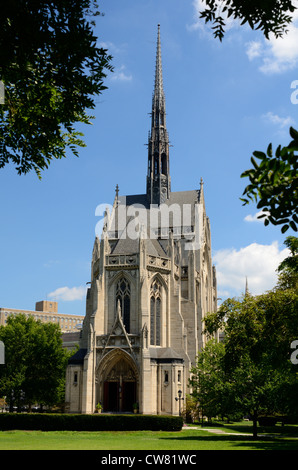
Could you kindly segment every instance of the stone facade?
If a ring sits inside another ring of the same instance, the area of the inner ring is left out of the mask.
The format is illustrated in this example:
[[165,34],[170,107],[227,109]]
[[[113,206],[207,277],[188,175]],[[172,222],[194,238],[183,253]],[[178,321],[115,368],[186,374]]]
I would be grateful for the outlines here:
[[66,380],[66,401],[70,412],[94,413],[97,402],[101,403],[105,412],[131,412],[136,402],[140,413],[149,414],[179,414],[178,391],[182,392],[183,399],[189,393],[188,384],[190,369],[195,364],[197,352],[204,346],[203,319],[207,312],[215,311],[217,303],[216,272],[212,264],[210,223],[206,214],[202,179],[198,190],[177,192],[171,192],[169,165],[169,143],[165,120],[166,115],[161,63],[160,32],[158,27],[155,81],[152,108],[152,119],[148,145],[148,166],[146,195],[119,196],[118,185],[112,210],[106,213],[102,236],[95,239],[92,256],[91,281],[86,300],[86,312],[80,342],[80,349],[69,361]]

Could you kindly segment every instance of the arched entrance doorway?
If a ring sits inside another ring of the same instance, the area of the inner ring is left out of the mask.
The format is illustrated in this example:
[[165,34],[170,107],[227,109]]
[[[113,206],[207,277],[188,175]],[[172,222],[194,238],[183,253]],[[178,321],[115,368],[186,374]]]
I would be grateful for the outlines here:
[[116,349],[106,355],[98,369],[99,396],[99,400],[102,403],[104,412],[132,412],[134,403],[138,401],[138,374],[136,366],[132,358],[127,353],[120,349]]

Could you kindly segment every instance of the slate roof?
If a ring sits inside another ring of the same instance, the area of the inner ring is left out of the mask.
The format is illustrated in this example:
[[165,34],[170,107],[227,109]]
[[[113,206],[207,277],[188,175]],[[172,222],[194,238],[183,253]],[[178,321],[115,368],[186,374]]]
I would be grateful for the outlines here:
[[[138,253],[139,249],[139,240],[133,240],[128,237],[123,239],[119,239],[111,254],[131,254]],[[147,249],[147,253],[153,256],[168,257],[166,252],[158,240],[148,238],[146,241]]]
[[85,356],[87,352],[87,349],[80,349],[68,360],[68,364],[82,364],[84,360]]
[[[191,191],[171,192],[170,197],[165,203],[169,208],[173,205],[177,205],[178,214],[182,216],[178,219],[189,221],[189,225],[195,226],[195,217],[194,206],[198,203],[200,191],[198,190],[189,190]],[[141,194],[135,195],[120,196],[118,199],[118,207],[122,206],[128,208],[132,206],[136,208],[140,206],[148,212],[147,219],[148,220],[147,225],[149,231],[149,213],[150,205],[146,194]],[[120,238],[115,245],[112,251],[112,254],[131,254],[139,252],[139,240],[127,236],[124,238]],[[146,247],[147,253],[154,256],[167,257],[166,246],[165,241],[150,237],[149,232],[146,242],[147,246]],[[172,211],[169,211],[169,225],[171,226],[175,225],[175,215],[173,221],[173,215]],[[127,227],[130,221],[134,219],[132,215],[130,220],[128,216],[121,224],[122,228]],[[184,212],[187,216],[183,219],[183,213],[184,205],[187,205],[186,212]]]
[[177,361],[175,360],[183,361],[183,358],[181,354],[180,354],[172,348],[149,348],[149,352],[150,356],[151,359],[155,359],[161,362],[164,361]]
[[[192,204],[198,203],[199,199],[199,195],[200,191],[198,190],[191,190],[187,191],[171,192],[170,197],[165,203],[166,205],[177,204],[181,206],[184,204]],[[128,206],[140,204],[146,208],[146,210],[150,208],[148,199],[146,194],[138,194],[140,195],[135,195],[119,196],[119,203]]]

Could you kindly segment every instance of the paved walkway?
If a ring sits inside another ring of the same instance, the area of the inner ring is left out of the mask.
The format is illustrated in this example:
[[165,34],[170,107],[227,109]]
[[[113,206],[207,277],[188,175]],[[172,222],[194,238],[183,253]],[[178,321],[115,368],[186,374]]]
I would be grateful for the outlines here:
[[182,429],[189,430],[196,430],[207,431],[215,434],[228,435],[235,435],[246,436],[250,436],[253,434],[245,433],[233,433],[227,432],[221,429],[217,428],[213,428],[197,427],[184,425]]
[[[220,435],[245,436],[251,436],[252,438],[252,433],[237,433],[225,432],[224,430],[217,428],[206,428],[201,426],[197,427],[193,426],[183,425],[182,429],[187,430],[195,430],[208,431],[208,432]],[[287,437],[287,435],[284,436],[276,434],[259,434],[259,438],[260,436],[264,437],[279,438]],[[297,439],[298,441],[298,437],[294,436],[290,436],[291,439]]]

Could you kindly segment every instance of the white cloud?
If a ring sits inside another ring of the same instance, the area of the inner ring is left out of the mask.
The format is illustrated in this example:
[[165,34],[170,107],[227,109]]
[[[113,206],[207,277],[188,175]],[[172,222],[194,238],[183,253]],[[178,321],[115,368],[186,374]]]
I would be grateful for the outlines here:
[[272,34],[269,35],[269,40],[264,39],[262,42],[258,41],[254,41],[247,43],[247,47],[246,52],[250,61],[258,58],[262,58],[262,63],[259,68],[260,71],[265,74],[274,74],[281,73],[296,67],[298,63],[298,10],[296,10],[292,18],[292,22],[287,26],[288,32],[282,36],[284,37],[277,38]]
[[293,119],[290,117],[281,117],[271,112],[267,112],[266,114],[262,116],[263,119],[277,125],[281,128],[287,127],[294,123]]
[[213,260],[216,267],[218,288],[218,296],[222,298],[237,296],[241,296],[245,291],[246,276],[247,277],[249,290],[252,295],[258,295],[271,289],[277,284],[277,275],[276,270],[281,261],[290,254],[287,248],[279,250],[278,242],[274,242],[270,245],[263,245],[256,243],[251,244],[238,250],[234,249],[225,249],[217,251],[213,256]]
[[262,43],[259,41],[252,41],[248,43],[247,44],[247,48],[246,52],[250,61],[257,57],[259,57],[262,53]]
[[130,74],[125,73],[125,68],[127,68],[123,65],[118,69],[120,70],[116,71],[115,72],[111,77],[112,80],[119,81],[131,81],[132,79],[132,75]]
[[69,288],[71,287],[61,287],[50,293],[48,295],[49,298],[56,301],[70,301],[81,300],[85,297],[86,293],[86,287],[82,286]]
[[109,41],[104,42],[102,41],[98,43],[98,47],[100,47],[104,49],[107,49],[109,53],[113,54],[117,54],[121,52],[122,48]]
[[186,26],[189,31],[198,30],[198,29],[202,31],[204,30],[204,20],[202,19],[200,19],[199,14],[201,10],[202,10],[204,6],[201,0],[194,0],[193,3],[194,9],[195,11],[194,16],[194,20],[192,24]]
[[265,211],[264,211],[260,211],[253,215],[250,214],[248,215],[243,219],[247,222],[254,222],[263,223],[264,221],[264,219],[262,218],[258,218],[260,215],[270,213]]
[[[269,35],[269,40],[264,38],[260,41],[251,41],[246,44],[246,53],[250,61],[256,60],[260,60],[259,70],[265,74],[274,74],[281,73],[294,68],[298,65],[298,9],[292,15],[292,21],[287,27],[287,31],[282,38],[276,38],[273,33]],[[198,30],[204,33],[208,33],[209,37],[213,39],[212,30],[213,24],[206,25],[204,19],[200,18],[200,12],[206,8],[206,3],[201,0],[193,0],[193,6],[195,11],[193,21],[187,28],[190,31]],[[232,18],[228,18],[226,12],[222,12],[221,10],[225,2],[218,1],[218,11],[225,20],[225,31],[228,31],[236,27],[238,30],[249,29],[248,24],[240,26],[240,21]],[[298,7],[298,0],[294,0],[293,4]]]
[[126,54],[127,48],[127,44],[123,43],[119,45],[109,41],[101,42],[98,43],[98,46],[108,50],[108,53],[112,54],[113,59],[112,62],[114,66],[114,73],[111,74],[111,79],[114,81],[118,81],[127,82],[132,80],[132,75],[125,72],[126,66],[124,65],[119,66],[114,64],[114,59],[117,58],[118,63],[123,60],[123,58]]
[[[195,11],[194,16],[194,20],[192,24],[186,26],[189,31],[199,30],[202,32],[206,32],[208,29],[208,33],[213,32],[212,28],[214,25],[210,23],[206,24],[204,18],[200,18],[200,13],[206,9],[206,3],[201,0],[195,0],[192,2]],[[224,28],[225,32],[237,25],[238,27],[239,22],[228,17],[226,12],[222,12],[221,9],[222,6],[220,0],[217,10],[226,23]],[[213,35],[209,36],[213,39]]]

